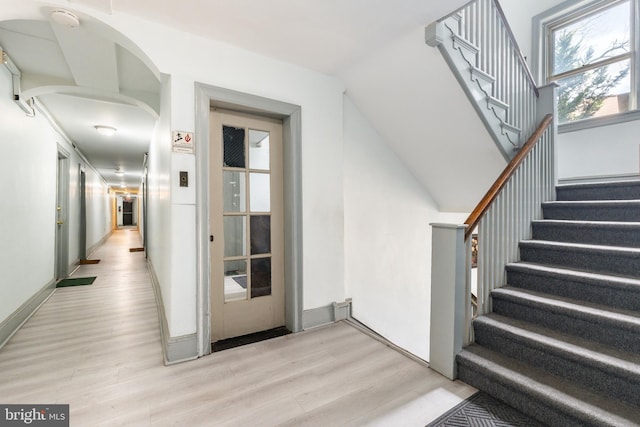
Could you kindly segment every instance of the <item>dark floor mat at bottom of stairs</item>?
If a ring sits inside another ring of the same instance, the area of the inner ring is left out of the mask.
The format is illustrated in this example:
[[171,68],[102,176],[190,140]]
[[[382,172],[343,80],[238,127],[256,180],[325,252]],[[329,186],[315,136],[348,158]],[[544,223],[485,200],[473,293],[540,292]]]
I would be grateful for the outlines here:
[[488,427],[492,426],[501,427],[541,427],[545,425],[525,415],[513,408],[495,399],[487,394],[482,392],[478,392],[432,422],[426,427],[446,427],[479,426]]

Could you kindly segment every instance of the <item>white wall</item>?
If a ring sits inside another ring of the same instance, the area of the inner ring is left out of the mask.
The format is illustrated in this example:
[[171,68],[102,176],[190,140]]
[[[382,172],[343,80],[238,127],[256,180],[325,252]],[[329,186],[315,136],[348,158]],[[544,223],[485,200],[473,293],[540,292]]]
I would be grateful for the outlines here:
[[347,296],[353,298],[353,316],[391,341],[425,360],[429,358],[430,314],[431,234],[429,223],[442,221],[458,223],[464,221],[466,214],[440,214],[430,196],[360,112],[348,96],[344,97],[344,130],[345,152],[344,170],[345,228],[345,279]]
[[[170,136],[171,82],[167,76],[163,76],[160,101],[161,105],[161,113],[150,144],[148,155],[148,204],[144,207],[147,211],[147,252],[148,258],[152,264],[160,286],[165,307],[165,314],[171,331],[171,325],[176,324],[173,320],[173,312],[170,298],[171,292],[170,282],[171,262],[171,236],[168,232],[171,228],[170,174],[171,166]],[[179,331],[176,336],[186,333]]]
[[633,121],[624,123],[585,130],[560,134],[558,146],[558,173],[560,179],[564,179],[635,174],[640,174],[640,121]]
[[28,118],[22,110],[12,101],[11,78],[5,67],[0,65],[0,128],[2,132],[3,154],[0,158],[0,210],[2,217],[0,224],[0,235],[3,243],[0,247],[0,270],[2,274],[0,285],[0,323],[38,291],[54,279],[55,215],[56,193],[55,189],[57,153],[56,142],[59,138],[42,117]]
[[69,154],[69,205],[67,221],[69,232],[69,262],[73,265],[79,259],[79,241],[78,237],[80,212],[79,189],[79,164],[87,171],[87,247],[102,239],[110,230],[110,217],[106,185],[61,136],[55,132],[39,111],[34,118],[28,117],[13,101],[11,78],[5,67],[0,65],[0,126],[4,151],[0,161],[0,210],[2,217],[0,228],[3,243],[0,247],[0,323],[14,312],[41,289],[54,281],[55,236],[56,224],[56,173],[58,144]]
[[89,250],[101,242],[103,238],[111,232],[112,225],[111,218],[111,210],[110,197],[106,183],[98,173],[92,168],[85,165],[86,215],[87,219],[86,242],[87,250]]

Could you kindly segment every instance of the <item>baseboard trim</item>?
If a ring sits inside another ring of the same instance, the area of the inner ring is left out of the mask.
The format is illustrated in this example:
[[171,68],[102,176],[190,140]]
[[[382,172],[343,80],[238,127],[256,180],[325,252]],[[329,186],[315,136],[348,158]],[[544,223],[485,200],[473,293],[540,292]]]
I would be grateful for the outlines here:
[[31,297],[15,311],[3,321],[0,324],[0,350],[30,318],[51,296],[55,292],[56,280],[52,280]]
[[422,365],[426,367],[430,367],[429,362],[400,347],[368,327],[360,322],[356,319],[349,317],[344,322],[348,324],[376,340],[382,343],[401,354]]
[[351,309],[351,299],[346,299],[345,301],[340,303],[334,302],[329,305],[303,311],[302,315],[303,323],[303,330],[306,330],[327,325],[339,321],[344,320],[350,317]]
[[197,359],[198,355],[197,350],[197,337],[196,333],[180,336],[170,337],[160,286],[151,260],[147,259],[147,266],[155,296],[160,327],[160,331],[164,361],[165,365],[171,365],[192,360]]
[[89,247],[86,252],[87,259],[89,259],[97,249],[107,242],[106,241],[111,237],[112,233],[113,235],[113,230],[110,230],[102,239],[95,244]]

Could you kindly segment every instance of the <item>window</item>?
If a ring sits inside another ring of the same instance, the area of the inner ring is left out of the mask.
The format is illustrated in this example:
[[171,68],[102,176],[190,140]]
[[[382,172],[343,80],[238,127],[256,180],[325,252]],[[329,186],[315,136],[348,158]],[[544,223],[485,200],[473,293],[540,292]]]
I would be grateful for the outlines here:
[[592,0],[572,3],[571,9],[560,10],[534,19],[534,28],[538,27],[540,44],[538,51],[541,59],[538,65],[541,81],[558,83],[558,113],[560,125],[574,123],[583,128],[605,123],[598,118],[606,118],[606,123],[618,121],[640,118],[640,114],[631,118],[629,112],[637,112],[638,89],[637,34],[636,12],[639,0]]

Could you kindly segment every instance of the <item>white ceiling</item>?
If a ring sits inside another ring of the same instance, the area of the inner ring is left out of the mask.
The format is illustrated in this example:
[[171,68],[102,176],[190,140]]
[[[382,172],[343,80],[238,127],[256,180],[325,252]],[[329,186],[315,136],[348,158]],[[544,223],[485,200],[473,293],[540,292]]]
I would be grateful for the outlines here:
[[[380,134],[398,154],[443,210],[469,210],[489,185],[477,168],[473,171],[474,160],[485,162],[490,169],[503,162],[496,148],[477,135],[485,133],[476,118],[459,127],[455,118],[458,102],[465,102],[453,77],[445,79],[456,101],[437,105],[448,95],[436,71],[443,63],[436,50],[424,45],[424,26],[465,4],[467,0],[94,0],[68,0],[70,10],[75,4],[95,8],[108,13],[125,13],[209,38],[223,41],[257,53],[338,77],[345,82],[347,92]],[[119,166],[130,173],[129,187],[135,189],[139,183],[143,157],[155,123],[158,100],[158,74],[151,71],[133,54],[113,41],[99,23],[81,15],[81,28],[70,30],[46,21],[0,21],[0,44],[23,72],[23,89],[30,94],[37,94],[68,135],[110,184],[117,186],[122,180],[112,172]],[[114,126],[119,131],[108,141],[93,130],[95,124]],[[457,143],[441,143],[470,137],[482,140],[477,152]],[[442,176],[452,177],[453,183],[444,191],[441,186]],[[450,156],[465,151],[467,156],[452,165]],[[397,83],[411,81],[409,92],[404,85],[396,89]],[[429,97],[434,93],[441,97],[436,100]]]

